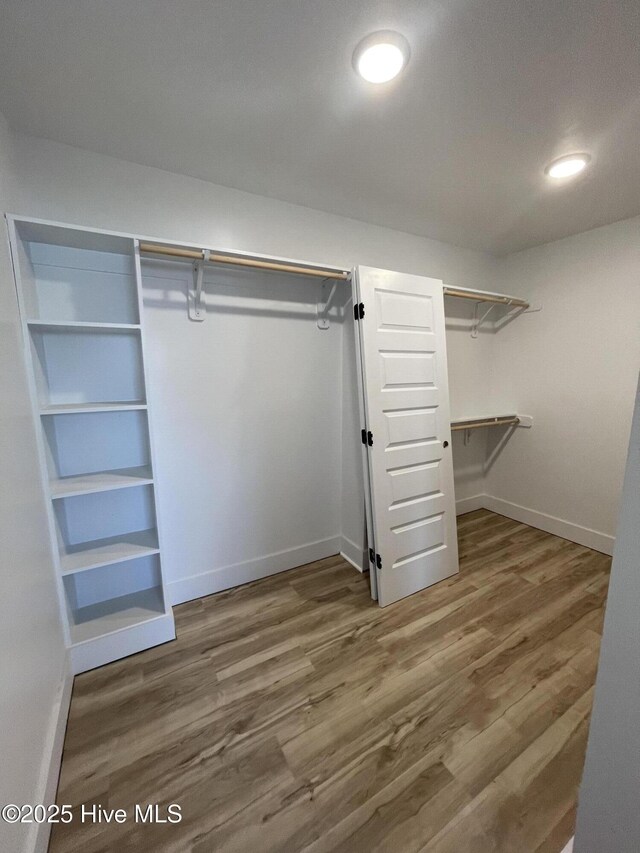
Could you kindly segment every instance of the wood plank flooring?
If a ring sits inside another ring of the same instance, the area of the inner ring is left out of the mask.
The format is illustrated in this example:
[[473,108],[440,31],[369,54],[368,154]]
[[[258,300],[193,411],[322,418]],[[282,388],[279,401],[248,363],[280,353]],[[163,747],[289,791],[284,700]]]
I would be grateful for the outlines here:
[[584,758],[610,561],[606,556],[500,516],[481,510],[459,518],[460,575],[382,610],[369,599],[368,581],[338,556],[175,608],[178,640],[75,678],[57,802],[126,809],[131,816],[135,804],[180,804],[184,818],[180,824],[82,824],[78,807],[72,824],[55,826],[50,849],[54,853],[109,851],[171,851],[175,853],[369,851],[457,853],[559,853],[573,832],[577,792]]

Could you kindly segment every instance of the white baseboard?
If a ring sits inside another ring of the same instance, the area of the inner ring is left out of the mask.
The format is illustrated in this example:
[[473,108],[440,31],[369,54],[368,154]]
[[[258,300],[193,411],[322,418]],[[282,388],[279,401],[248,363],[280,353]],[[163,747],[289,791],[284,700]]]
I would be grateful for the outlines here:
[[165,614],[94,639],[85,641],[73,646],[70,651],[70,666],[74,675],[84,672],[175,639],[175,625],[172,611]]
[[359,572],[363,571],[367,563],[366,554],[363,548],[355,543],[347,537],[342,536],[340,542],[340,553],[342,557],[356,568]]
[[[344,536],[336,536],[241,563],[220,568],[171,582],[167,586],[169,602],[174,605],[208,595],[303,565],[339,553],[360,572],[367,563],[367,558],[358,545]],[[484,508],[529,525],[609,555],[613,552],[614,537],[486,494],[480,494],[456,501],[456,511],[458,515]]]
[[233,565],[223,567],[172,582],[167,585],[167,591],[170,603],[174,605],[234,587],[340,553],[342,540],[341,536],[336,536]]
[[483,508],[487,509],[515,520],[582,545],[608,555],[612,555],[615,538],[607,534],[552,516],[488,495],[483,495]]
[[[39,784],[33,803],[55,804],[65,735],[73,682],[69,661],[66,656],[57,695],[51,714],[43,754]],[[32,832],[29,838],[27,849],[36,853],[46,853],[48,848],[51,825],[46,823],[32,825]]]
[[485,508],[485,504],[484,501],[487,495],[479,494],[464,499],[456,500],[456,515],[461,515],[470,512]]

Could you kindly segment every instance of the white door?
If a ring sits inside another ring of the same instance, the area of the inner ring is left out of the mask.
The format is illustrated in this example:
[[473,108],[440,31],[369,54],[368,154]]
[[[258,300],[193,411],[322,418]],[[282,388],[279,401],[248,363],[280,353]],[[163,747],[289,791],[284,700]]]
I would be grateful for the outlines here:
[[[367,431],[365,427],[366,421],[364,392],[362,379],[363,371],[362,340],[358,322],[356,322],[355,337],[356,369],[358,388],[359,413],[361,426],[364,491],[364,507],[366,539],[370,573],[370,589],[372,599],[377,600],[378,596],[375,562],[375,547],[371,498],[371,490],[368,453],[366,439]],[[359,320],[358,311],[360,300],[357,277],[352,274],[352,301],[355,321]]]
[[458,572],[458,564],[449,403],[442,281],[367,267],[354,269],[355,288],[360,304],[356,306],[361,344],[361,374],[364,408],[378,598],[383,607]]

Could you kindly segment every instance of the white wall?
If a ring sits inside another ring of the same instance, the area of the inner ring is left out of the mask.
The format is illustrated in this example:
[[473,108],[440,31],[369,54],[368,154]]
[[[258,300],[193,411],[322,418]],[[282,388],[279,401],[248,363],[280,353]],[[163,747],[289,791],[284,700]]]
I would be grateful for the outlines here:
[[512,513],[514,504],[532,511],[521,519],[610,552],[617,519],[640,355],[640,218],[635,218],[516,254],[501,262],[501,290],[524,295],[543,306],[542,312],[521,316],[495,336],[494,398],[535,417],[532,430],[518,429],[486,474],[486,491],[505,504],[493,506]]
[[44,140],[16,134],[16,165],[19,182],[13,212],[75,223],[247,251],[279,255],[347,267],[358,263],[443,278],[453,285],[487,287],[494,280],[495,262],[489,255],[255,195]]
[[584,773],[580,791],[575,848],[576,853],[636,853],[640,848],[640,811],[638,807],[638,783],[640,779],[640,621],[638,617],[638,604],[640,600],[640,573],[637,568],[640,551],[640,388],[639,384],[631,439],[628,455],[621,509],[613,561]]
[[[0,240],[0,447],[0,540],[2,544],[2,593],[0,597],[0,753],[1,757],[0,803],[32,803],[52,801],[56,779],[47,777],[61,694],[61,683],[66,675],[66,659],[59,616],[57,594],[50,554],[44,499],[41,492],[34,430],[30,409],[14,286],[5,231]],[[12,204],[11,189],[12,170],[11,141],[4,119],[0,116],[0,204],[4,210]],[[0,849],[15,851],[31,849],[35,839],[30,826],[0,822]]]
[[333,554],[339,550],[340,504],[341,323],[333,316],[329,330],[318,330],[315,311],[322,283],[288,275],[242,270],[208,270],[205,276],[207,315],[202,324],[187,319],[185,294],[192,273],[190,264],[143,260],[143,284],[151,408],[158,473],[158,511],[163,535],[162,556],[172,602],[182,601]]

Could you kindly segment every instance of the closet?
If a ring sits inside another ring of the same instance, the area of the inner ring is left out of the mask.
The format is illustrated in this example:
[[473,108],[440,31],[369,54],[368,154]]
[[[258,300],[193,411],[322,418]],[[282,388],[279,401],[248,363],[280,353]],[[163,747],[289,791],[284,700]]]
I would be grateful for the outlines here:
[[171,605],[216,592],[341,552],[359,571],[370,570],[372,595],[384,606],[457,572],[456,514],[451,443],[452,432],[496,425],[509,431],[527,420],[513,411],[474,414],[451,422],[443,300],[450,297],[473,305],[471,335],[487,320],[483,308],[526,310],[526,303],[499,294],[447,288],[437,279],[360,267],[353,270],[194,247],[9,216],[9,229],[53,555],[73,668],[76,673],[172,639],[175,635]]

